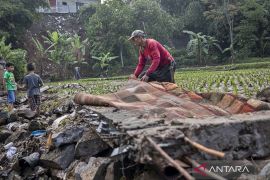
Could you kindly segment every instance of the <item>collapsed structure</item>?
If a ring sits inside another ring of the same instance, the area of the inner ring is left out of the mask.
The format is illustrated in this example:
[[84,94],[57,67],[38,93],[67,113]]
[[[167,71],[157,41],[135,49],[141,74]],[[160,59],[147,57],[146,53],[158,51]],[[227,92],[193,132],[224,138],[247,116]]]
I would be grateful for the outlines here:
[[[19,107],[17,113],[8,118],[4,119],[4,112],[0,112],[2,116],[1,125],[6,128],[1,129],[0,141],[4,146],[13,141],[13,147],[18,148],[13,158],[7,158],[7,149],[1,148],[2,154],[0,159],[1,177],[19,177],[73,179],[119,179],[123,177],[130,179],[192,179],[198,175],[193,168],[199,165],[196,161],[209,160],[242,160],[257,159],[266,159],[270,153],[269,140],[270,107],[268,103],[253,99],[248,100],[231,94],[213,93],[198,94],[188,91],[169,83],[146,83],[134,80],[130,80],[122,89],[115,93],[101,96],[96,96],[80,93],[74,97],[74,102],[71,100],[72,96],[61,98],[53,94],[54,90],[47,92],[43,98],[46,100],[42,108],[43,114],[40,118],[32,117],[30,112],[24,107]],[[83,92],[83,87],[75,84],[60,88],[73,88]],[[219,175],[205,171],[208,176],[215,179],[225,179]]]

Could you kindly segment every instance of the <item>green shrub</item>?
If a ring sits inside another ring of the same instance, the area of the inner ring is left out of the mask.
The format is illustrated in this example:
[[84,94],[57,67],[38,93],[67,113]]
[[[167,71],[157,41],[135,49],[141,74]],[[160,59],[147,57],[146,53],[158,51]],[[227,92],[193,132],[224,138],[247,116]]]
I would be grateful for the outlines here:
[[21,49],[11,49],[11,45],[10,44],[8,45],[5,44],[5,37],[2,37],[0,40],[0,56],[1,56],[8,62],[9,62],[13,63],[15,68],[14,72],[15,78],[17,81],[21,80],[23,77],[25,72],[26,56],[26,51]]

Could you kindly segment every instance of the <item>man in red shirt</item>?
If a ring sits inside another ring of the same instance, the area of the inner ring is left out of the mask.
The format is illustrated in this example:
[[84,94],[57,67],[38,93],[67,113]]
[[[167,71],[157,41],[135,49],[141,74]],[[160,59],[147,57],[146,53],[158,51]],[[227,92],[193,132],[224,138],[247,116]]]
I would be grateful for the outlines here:
[[[135,30],[129,39],[130,40],[137,46],[139,46],[139,62],[134,73],[135,74],[130,75],[131,80],[132,79],[136,79],[138,78],[146,82],[152,81],[165,82],[173,82],[174,84],[174,74],[176,66],[175,62],[171,54],[157,41],[153,39],[147,39],[144,32],[140,30]],[[142,73],[143,70],[147,61],[151,61],[151,64],[147,71],[146,71]]]

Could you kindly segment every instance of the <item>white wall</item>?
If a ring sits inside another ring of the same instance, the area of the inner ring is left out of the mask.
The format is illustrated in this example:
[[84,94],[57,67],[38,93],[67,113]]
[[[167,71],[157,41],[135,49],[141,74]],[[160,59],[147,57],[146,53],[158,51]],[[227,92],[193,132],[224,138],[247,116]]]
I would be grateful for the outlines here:
[[[56,5],[58,5],[54,8],[55,7],[51,7],[51,9],[42,9],[42,8],[38,10],[39,12],[50,13],[55,13],[53,12],[60,13],[75,13],[77,12],[77,8],[79,8],[77,3],[83,3],[85,5],[92,3],[95,3],[99,1],[97,0],[56,0]],[[66,5],[62,4],[65,3]]]

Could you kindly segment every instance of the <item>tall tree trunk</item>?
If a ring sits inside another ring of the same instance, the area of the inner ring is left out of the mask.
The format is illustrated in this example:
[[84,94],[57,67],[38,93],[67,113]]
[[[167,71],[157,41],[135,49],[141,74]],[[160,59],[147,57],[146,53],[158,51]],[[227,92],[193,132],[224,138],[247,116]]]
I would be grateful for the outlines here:
[[200,39],[198,37],[198,44],[197,48],[198,54],[197,52],[199,63],[199,65],[202,65],[202,52]]
[[124,46],[120,45],[120,56],[122,68],[124,68],[124,64],[123,55],[123,47]]
[[231,60],[232,65],[234,62],[235,57],[234,48],[234,31],[233,33],[234,27],[234,17],[229,15],[228,8],[228,2],[227,0],[223,0],[223,8],[224,14],[226,18],[229,28],[230,44]]
[[230,40],[231,46],[230,44],[231,56],[231,62],[233,65],[235,57],[234,48],[234,41],[233,26],[233,20],[231,21],[230,30]]

